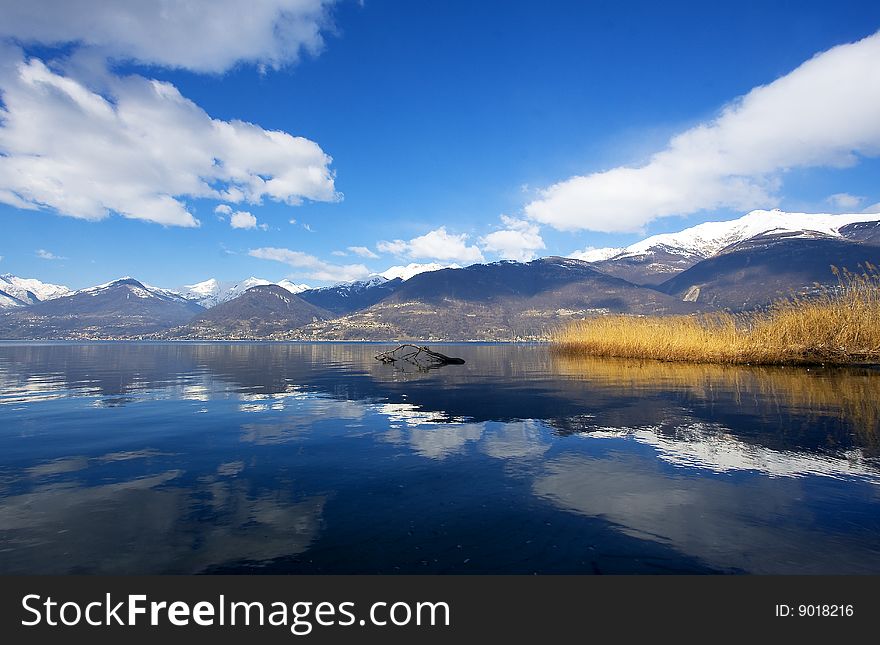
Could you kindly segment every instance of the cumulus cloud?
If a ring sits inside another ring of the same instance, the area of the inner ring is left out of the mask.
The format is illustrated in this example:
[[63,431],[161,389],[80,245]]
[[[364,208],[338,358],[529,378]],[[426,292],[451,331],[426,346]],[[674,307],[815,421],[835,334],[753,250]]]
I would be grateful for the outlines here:
[[372,259],[378,258],[379,256],[368,248],[364,246],[350,246],[346,248],[350,252],[361,257]]
[[297,61],[303,52],[317,54],[323,47],[322,30],[331,26],[328,10],[335,0],[212,0],[208,2],[193,2],[189,0],[164,0],[160,2],[145,2],[141,0],[30,0],[26,2],[1,0],[0,37],[9,37],[26,44],[33,43],[60,45],[71,43],[91,48],[110,58],[205,72],[223,72],[241,60],[274,68]]
[[317,281],[344,282],[361,279],[370,276],[370,272],[363,264],[336,265],[323,261],[316,257],[300,251],[296,251],[284,248],[265,247],[249,250],[249,255],[256,258],[271,260],[277,261],[299,269],[303,269],[306,276]]
[[96,221],[112,213],[171,226],[197,227],[198,222],[185,205],[188,198],[212,198],[230,202],[260,203],[264,198],[295,205],[303,200],[330,201],[338,199],[330,166],[331,159],[315,142],[283,132],[267,130],[247,122],[214,119],[170,84],[137,76],[117,77],[108,72],[102,75],[100,92],[76,77],[54,70],[37,58],[24,59],[20,56],[0,59],[0,88],[4,105],[0,110],[0,201],[21,208],[48,208],[65,215]]
[[586,229],[607,232],[637,232],[655,218],[725,207],[743,210],[777,204],[782,174],[790,168],[823,166],[844,167],[857,163],[859,155],[870,156],[880,154],[880,118],[876,117],[880,96],[880,32],[860,41],[835,47],[812,58],[790,73],[733,101],[714,119],[674,136],[665,149],[653,155],[645,165],[618,168],[565,180],[541,191],[540,197],[524,208],[529,218],[562,230]]
[[38,258],[52,261],[65,260],[69,258],[63,256],[59,256],[47,250],[43,249],[39,249],[35,251],[35,254]]
[[235,229],[255,229],[257,226],[257,220],[255,216],[249,212],[245,211],[237,211],[230,216],[230,226]]
[[501,219],[506,228],[488,234],[480,240],[484,251],[497,254],[501,259],[515,260],[524,262],[534,259],[537,251],[546,248],[539,231],[539,227],[532,223],[502,215]]
[[379,241],[375,247],[381,252],[414,259],[435,259],[471,263],[484,262],[483,255],[477,246],[467,244],[468,234],[451,234],[447,232],[445,227],[441,227],[408,241],[398,239],[391,241]]
[[857,207],[862,203],[863,199],[862,197],[856,196],[846,193],[837,193],[829,196],[826,201],[837,209],[853,209]]
[[408,243],[402,240],[399,239],[391,241],[379,241],[376,245],[377,250],[383,253],[387,253],[395,255],[403,255],[407,254],[408,248]]
[[229,205],[225,204],[220,204],[214,208],[214,212],[219,215],[227,215],[227,216],[232,214],[233,210]]

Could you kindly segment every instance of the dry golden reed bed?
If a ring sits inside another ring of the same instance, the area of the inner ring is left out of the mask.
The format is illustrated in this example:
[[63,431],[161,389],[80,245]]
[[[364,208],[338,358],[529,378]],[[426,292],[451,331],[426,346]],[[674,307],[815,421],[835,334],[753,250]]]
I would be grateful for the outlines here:
[[880,361],[880,276],[875,267],[869,265],[860,275],[832,268],[839,281],[839,288],[822,290],[817,296],[780,301],[764,312],[736,315],[723,313],[698,316],[641,317],[620,315],[593,318],[573,323],[555,333],[552,340],[557,351],[571,355],[629,358],[645,358],[668,361],[779,365],[808,364],[848,364]]

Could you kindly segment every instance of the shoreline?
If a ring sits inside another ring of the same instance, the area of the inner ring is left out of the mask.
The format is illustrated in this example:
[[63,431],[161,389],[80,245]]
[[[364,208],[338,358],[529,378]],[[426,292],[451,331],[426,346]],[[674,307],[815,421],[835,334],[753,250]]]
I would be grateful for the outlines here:
[[324,340],[320,339],[309,340],[299,339],[160,339],[138,338],[88,339],[0,339],[0,344],[109,344],[113,343],[146,344],[229,344],[233,343],[244,344],[264,343],[269,344],[349,344],[382,345],[409,343],[420,345],[459,345],[463,344],[476,345],[552,345],[552,340],[425,340],[397,339],[379,340],[349,339],[345,340],[333,339]]

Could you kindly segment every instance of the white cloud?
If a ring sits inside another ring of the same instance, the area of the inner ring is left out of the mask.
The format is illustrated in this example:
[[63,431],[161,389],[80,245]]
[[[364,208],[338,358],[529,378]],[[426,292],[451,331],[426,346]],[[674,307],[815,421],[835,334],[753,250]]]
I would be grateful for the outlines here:
[[570,253],[567,257],[590,262],[596,262],[608,259],[624,251],[624,248],[606,247],[600,248],[589,246],[581,250]]
[[334,0],[214,0],[194,3],[188,0],[164,0],[160,2],[145,2],[141,0],[33,0],[18,2],[9,0],[1,2],[3,19],[0,23],[0,37],[9,37],[24,43],[59,44],[72,43],[94,49],[107,57],[205,72],[223,72],[240,60],[274,68],[297,61],[303,51],[316,55],[323,47],[322,29],[331,26],[328,11]]
[[229,205],[225,204],[219,204],[214,210],[215,213],[221,215],[230,215],[233,211]]
[[373,259],[380,257],[368,248],[364,246],[348,246],[347,250],[361,257]]
[[272,260],[283,263],[296,268],[305,269],[305,275],[314,280],[336,282],[346,282],[361,279],[370,275],[370,271],[362,264],[338,265],[331,264],[303,252],[282,248],[264,247],[249,250],[249,255],[256,258]]
[[249,212],[245,211],[237,211],[230,216],[230,226],[235,229],[255,229],[257,226],[257,220],[255,216]]
[[537,251],[546,248],[545,244],[539,232],[539,227],[529,222],[502,215],[501,220],[507,228],[488,234],[480,240],[484,251],[495,253],[502,259],[516,260],[524,262],[534,259]]
[[40,60],[0,56],[0,85],[5,109],[0,109],[0,201],[22,208],[49,208],[65,215],[92,220],[104,219],[112,212],[131,218],[177,226],[199,226],[184,202],[189,198],[212,198],[226,201],[258,203],[265,198],[296,205],[304,199],[319,201],[336,201],[333,173],[327,168],[331,160],[315,142],[279,131],[269,131],[247,122],[213,119],[172,85],[138,76],[116,77],[106,71],[102,76],[100,93],[76,78],[51,69]]
[[846,167],[858,162],[858,155],[874,156],[880,153],[880,118],[876,117],[880,96],[880,32],[855,43],[838,46],[818,55],[772,83],[758,87],[726,106],[716,118],[683,132],[641,167],[619,167],[603,172],[574,177],[543,190],[539,199],[528,204],[525,209],[528,217],[561,230],[585,229],[608,232],[637,232],[655,218],[723,207],[745,210],[777,204],[782,173],[790,168],[820,166]]
[[379,241],[376,245],[377,250],[381,252],[401,256],[406,254],[408,249],[408,244],[402,240],[398,239],[393,241]]
[[868,214],[880,214],[880,201],[864,209],[862,212]]
[[460,268],[459,264],[454,264],[426,263],[422,264],[416,263],[411,263],[405,266],[393,266],[378,275],[390,280],[396,278],[400,278],[405,281],[414,276],[424,272],[436,271],[441,269],[450,268]]
[[839,209],[854,209],[862,203],[863,199],[862,197],[856,196],[846,193],[837,193],[829,196],[826,201],[833,206]]
[[478,247],[473,245],[467,245],[468,235],[464,234],[449,234],[443,226],[426,234],[407,241],[399,240],[377,242],[376,248],[381,252],[414,259],[433,259],[455,261],[470,263],[483,262],[484,258]]
[[52,261],[65,260],[69,258],[63,256],[59,256],[47,250],[43,249],[39,249],[35,251],[35,254],[38,258]]

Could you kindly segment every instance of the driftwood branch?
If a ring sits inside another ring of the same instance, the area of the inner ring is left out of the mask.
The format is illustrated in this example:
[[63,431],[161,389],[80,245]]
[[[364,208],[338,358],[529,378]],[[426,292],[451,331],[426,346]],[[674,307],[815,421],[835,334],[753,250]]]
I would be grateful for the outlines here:
[[464,360],[460,358],[452,357],[447,356],[439,352],[434,351],[424,346],[419,346],[411,344],[403,344],[392,350],[380,353],[374,357],[380,361],[387,364],[393,364],[399,361],[404,361],[412,364],[422,369],[429,369],[452,364],[465,364]]

